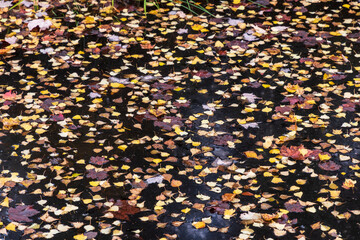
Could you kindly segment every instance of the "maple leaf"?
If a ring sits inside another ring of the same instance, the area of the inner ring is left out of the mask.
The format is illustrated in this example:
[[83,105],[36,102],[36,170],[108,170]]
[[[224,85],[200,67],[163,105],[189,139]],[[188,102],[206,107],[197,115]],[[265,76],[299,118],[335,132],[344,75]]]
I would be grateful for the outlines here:
[[319,158],[319,153],[321,153],[321,150],[311,150],[307,149],[302,145],[298,146],[290,146],[290,148],[285,147],[287,146],[282,146],[280,150],[281,150],[280,154],[284,156],[293,158],[295,160],[305,160],[306,158],[310,158],[316,160],[320,159]]
[[63,121],[65,119],[63,115],[64,114],[59,113],[61,114],[58,114],[51,116],[51,120],[56,121]]
[[98,165],[102,165],[107,163],[110,161],[104,158],[105,157],[96,156],[92,156],[90,159],[90,163]]
[[32,222],[32,220],[28,217],[31,217],[39,213],[40,212],[32,208],[32,205],[20,205],[13,208],[9,208],[8,212],[9,218],[10,220],[18,222]]
[[228,141],[233,142],[234,140],[234,138],[230,135],[224,135],[222,136],[216,136],[214,140],[214,144],[224,146],[228,145],[227,141],[228,143]]
[[358,182],[355,180],[349,179],[345,179],[344,183],[343,183],[342,187],[346,189],[354,188],[356,183]]
[[225,211],[225,210],[230,208],[230,205],[227,203],[223,201],[221,201],[215,200],[217,201],[210,202],[210,206],[209,206],[204,209],[207,210],[211,212],[212,213],[217,213],[221,215],[223,215]]
[[209,72],[205,70],[201,70],[199,71],[194,75],[197,76],[198,76],[202,78],[208,78],[212,76],[212,73]]
[[108,177],[108,173],[105,171],[101,171],[97,172],[95,169],[91,169],[89,170],[88,171],[88,172],[86,176],[89,178],[95,179],[98,180],[103,180],[107,178]]
[[132,215],[137,213],[140,212],[140,209],[129,204],[127,200],[117,200],[114,204],[113,206],[117,206],[119,207],[118,211],[110,211],[113,215],[115,218],[123,220],[130,220],[128,215]]
[[12,101],[16,99],[16,93],[13,93],[12,90],[9,91],[3,94],[3,99],[7,100]]
[[303,207],[299,202],[292,199],[290,200],[289,201],[285,203],[285,208],[290,212],[294,212],[299,213],[304,212]]
[[258,97],[252,93],[244,93],[243,96],[244,97],[251,103],[255,103],[256,99],[259,99],[259,97]]
[[319,166],[322,169],[328,171],[336,171],[340,169],[341,167],[341,165],[339,165],[332,161],[327,161],[329,162],[320,163]]

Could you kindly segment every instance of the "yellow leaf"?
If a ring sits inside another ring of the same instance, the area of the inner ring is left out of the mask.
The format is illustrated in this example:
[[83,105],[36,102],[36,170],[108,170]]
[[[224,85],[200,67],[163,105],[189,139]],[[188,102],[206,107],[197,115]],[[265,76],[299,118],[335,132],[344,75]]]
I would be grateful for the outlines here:
[[130,167],[131,166],[125,165],[124,165],[120,168],[123,170],[128,170]]
[[201,165],[196,165],[193,167],[197,170],[199,170],[203,168],[203,166]]
[[189,134],[188,133],[184,131],[182,131],[179,127],[175,127],[175,133],[182,136],[185,135]]
[[240,4],[241,1],[239,0],[234,0],[233,3],[234,4]]
[[300,148],[299,151],[304,157],[308,152],[308,150],[304,148]]
[[243,191],[239,189],[236,189],[232,192],[237,195],[238,195],[242,193]]
[[279,154],[280,152],[280,150],[278,149],[273,149],[268,152],[271,154]]
[[224,219],[229,219],[234,215],[235,211],[235,209],[226,209],[224,212]]
[[266,107],[263,109],[262,108],[262,112],[263,112],[267,113],[272,111],[272,108]]
[[196,56],[192,61],[191,64],[195,65],[196,64],[202,61],[199,57]]
[[84,21],[85,25],[86,24],[96,23],[96,22],[93,16],[87,16]]
[[272,173],[268,172],[264,172],[263,176],[264,174],[264,177],[272,177],[273,176]]
[[124,186],[124,182],[114,182],[113,184],[116,186],[120,187]]
[[98,186],[100,183],[99,181],[90,181],[89,184],[94,187]]
[[320,160],[323,161],[325,161],[331,159],[331,156],[327,154],[320,154],[318,155]]
[[117,147],[119,148],[119,149],[123,151],[124,151],[129,147],[126,145],[121,145]]
[[110,86],[113,88],[125,88],[125,85],[124,85],[120,83],[110,83]]
[[38,128],[40,129],[36,129],[35,132],[40,135],[41,134],[47,131],[43,129]]
[[173,90],[178,91],[180,91],[184,89],[185,88],[182,88],[178,86]]
[[96,98],[91,102],[96,103],[101,103],[103,101],[102,98]]
[[245,119],[237,119],[237,122],[240,124],[246,124],[247,123]]
[[245,154],[248,158],[258,158],[257,154],[255,153],[257,152],[251,151],[246,151]]
[[9,207],[9,200],[7,196],[0,205],[4,207]]
[[332,31],[331,33],[330,31],[330,35],[335,36],[341,36],[342,34],[341,33]]
[[349,179],[345,179],[345,180],[342,186],[343,188],[348,189],[355,187],[355,185],[357,181],[355,180]]
[[339,196],[341,192],[340,190],[330,190],[329,193],[330,191],[330,195],[332,199],[336,199],[340,197]]
[[304,185],[306,182],[306,180],[302,179],[298,179],[297,178],[296,183],[300,185]]
[[87,238],[88,237],[83,234],[77,234],[79,235],[75,235],[74,238],[74,239],[79,240],[86,240]]
[[157,164],[158,164],[163,161],[162,160],[162,159],[153,159],[152,161]]
[[278,183],[282,183],[284,181],[282,179],[278,177],[274,177],[272,180],[272,183],[276,183],[274,184]]
[[208,90],[206,89],[202,89],[197,91],[199,92],[198,93],[204,94],[208,92]]
[[164,208],[161,206],[156,205],[154,208],[154,210],[162,210]]
[[14,223],[10,223],[4,228],[7,230],[14,231],[15,233],[16,229],[16,225]]
[[272,145],[273,137],[274,136],[266,136],[268,137],[264,137],[262,138],[266,141],[263,143],[263,147],[266,149],[268,148]]
[[28,123],[24,123],[20,125],[24,130],[28,131],[32,129],[32,126]]
[[114,230],[112,234],[112,235],[116,236],[124,234],[123,233],[123,231],[121,230]]
[[92,199],[82,199],[82,200],[84,204],[88,204],[92,202]]
[[201,222],[195,222],[192,224],[196,229],[200,229],[205,227],[206,226],[205,222],[199,221]]
[[192,27],[192,29],[196,31],[200,30],[204,28],[202,25],[198,24],[194,24]]
[[215,47],[220,48],[224,47],[224,44],[219,41],[216,41],[215,43]]
[[187,213],[190,212],[191,209],[190,208],[186,208],[181,210],[183,213]]

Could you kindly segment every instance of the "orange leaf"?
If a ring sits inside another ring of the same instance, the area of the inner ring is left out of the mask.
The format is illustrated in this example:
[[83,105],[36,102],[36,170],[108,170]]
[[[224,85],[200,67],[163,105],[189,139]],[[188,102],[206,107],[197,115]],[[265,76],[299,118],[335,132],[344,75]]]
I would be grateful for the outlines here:
[[225,201],[230,201],[231,202],[234,198],[236,194],[232,193],[224,193],[226,194],[222,195],[222,200]]
[[6,54],[6,53],[10,51],[10,49],[0,49],[0,55]]
[[203,212],[203,210],[205,206],[205,204],[195,203],[192,207]]
[[182,182],[178,180],[174,180],[174,178],[171,182],[171,186],[174,187],[178,187],[182,185]]
[[246,151],[245,154],[248,158],[258,158],[257,153],[253,151]]
[[195,222],[192,224],[196,229],[200,229],[205,227],[207,225],[205,223],[201,221],[202,222]]

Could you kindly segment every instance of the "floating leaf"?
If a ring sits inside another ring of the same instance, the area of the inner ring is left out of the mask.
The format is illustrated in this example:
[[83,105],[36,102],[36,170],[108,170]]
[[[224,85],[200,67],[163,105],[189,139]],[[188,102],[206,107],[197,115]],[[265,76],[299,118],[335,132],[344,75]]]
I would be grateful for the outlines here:
[[32,220],[28,217],[31,217],[39,213],[40,212],[32,208],[32,205],[20,205],[13,208],[9,208],[8,213],[9,219],[13,221],[20,222],[32,222]]

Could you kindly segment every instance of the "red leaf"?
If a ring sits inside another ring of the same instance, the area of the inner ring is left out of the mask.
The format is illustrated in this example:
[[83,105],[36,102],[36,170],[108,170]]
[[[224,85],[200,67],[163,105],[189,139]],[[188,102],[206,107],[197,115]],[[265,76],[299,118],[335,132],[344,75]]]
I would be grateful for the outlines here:
[[339,165],[332,161],[327,161],[329,162],[320,163],[319,166],[322,169],[328,171],[336,171],[340,169],[341,167],[341,165]]
[[212,213],[217,213],[221,215],[223,215],[225,210],[230,208],[230,205],[227,203],[223,201],[220,201],[216,200],[212,202],[210,202],[211,205],[205,208],[207,210],[211,212]]
[[290,212],[294,212],[299,213],[304,212],[303,207],[299,202],[292,199],[290,200],[289,201],[285,203],[285,208]]
[[15,208],[9,208],[8,212],[10,220],[18,222],[32,222],[32,220],[28,218],[31,217],[39,213],[40,212],[32,208],[32,206],[26,205],[20,205]]
[[98,165],[102,165],[107,163],[108,162],[110,161],[104,158],[105,157],[96,156],[92,156],[90,159],[90,163]]
[[15,100],[16,97],[16,93],[12,93],[11,89],[10,91],[9,91],[4,94],[3,95],[3,99],[8,100]]
[[128,215],[132,215],[137,213],[140,212],[140,209],[136,207],[129,205],[127,201],[125,200],[117,200],[115,204],[113,205],[118,206],[119,206],[119,210],[114,212],[115,211],[111,211],[115,218],[123,220],[130,220]]
[[290,148],[288,148],[284,146],[281,147],[281,155],[292,158],[295,160],[305,160],[306,158],[310,158],[314,160],[318,160],[319,159],[318,154],[322,152],[319,150],[311,150],[307,149],[302,145],[298,146],[290,146]]

